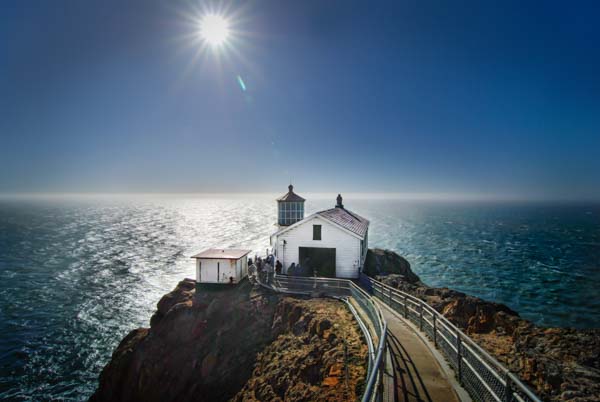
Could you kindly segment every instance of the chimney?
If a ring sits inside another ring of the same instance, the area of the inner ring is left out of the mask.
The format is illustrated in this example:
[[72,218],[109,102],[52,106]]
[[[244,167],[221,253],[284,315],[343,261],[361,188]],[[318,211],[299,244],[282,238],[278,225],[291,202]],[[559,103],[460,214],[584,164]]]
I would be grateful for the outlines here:
[[341,194],[338,194],[337,198],[336,199],[337,201],[336,208],[341,208],[343,209],[344,207],[342,203],[342,198]]

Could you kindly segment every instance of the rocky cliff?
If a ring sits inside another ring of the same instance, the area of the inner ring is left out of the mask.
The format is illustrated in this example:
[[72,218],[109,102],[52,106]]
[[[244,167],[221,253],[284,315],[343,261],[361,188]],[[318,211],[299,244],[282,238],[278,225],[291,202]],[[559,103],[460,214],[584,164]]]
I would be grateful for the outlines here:
[[280,335],[259,354],[252,376],[233,400],[238,401],[348,401],[359,400],[363,390],[366,373],[367,346],[362,339],[362,333],[345,305],[338,301],[325,299],[317,300],[300,300],[285,298],[277,305],[272,330]]
[[247,281],[233,288],[213,290],[197,290],[194,280],[183,280],[173,291],[162,298],[148,328],[140,328],[133,331],[123,339],[101,374],[98,388],[90,400],[95,402],[108,401],[223,401],[231,399],[239,401],[270,400],[340,400],[353,399],[362,389],[366,368],[366,347],[362,340],[360,330],[343,303],[329,299],[300,300],[269,293],[253,288]]
[[374,249],[369,251],[365,268],[370,274],[383,282],[420,298],[425,301],[462,329],[485,349],[518,375],[545,399],[556,401],[600,401],[600,329],[580,330],[565,328],[547,328],[539,327],[520,317],[517,312],[502,304],[487,301],[446,288],[435,288],[425,285],[411,269],[409,262],[395,253],[387,250]]

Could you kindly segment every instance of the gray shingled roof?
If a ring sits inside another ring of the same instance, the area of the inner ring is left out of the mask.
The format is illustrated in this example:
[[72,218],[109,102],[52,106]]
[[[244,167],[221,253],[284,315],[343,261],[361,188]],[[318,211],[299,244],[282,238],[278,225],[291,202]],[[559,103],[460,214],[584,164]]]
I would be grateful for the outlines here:
[[354,213],[343,208],[336,207],[334,208],[318,212],[317,215],[337,224],[350,231],[362,237],[366,235],[369,225],[369,221],[366,219]]
[[289,192],[277,199],[277,201],[296,202],[302,202],[306,200],[293,192],[293,187],[291,184],[290,186],[288,186]]

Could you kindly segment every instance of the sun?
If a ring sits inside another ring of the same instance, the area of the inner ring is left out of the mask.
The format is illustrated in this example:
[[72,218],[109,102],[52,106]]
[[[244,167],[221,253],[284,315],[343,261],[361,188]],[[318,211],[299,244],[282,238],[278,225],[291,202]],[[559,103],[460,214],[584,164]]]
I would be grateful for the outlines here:
[[220,15],[212,14],[207,14],[200,20],[200,35],[203,40],[213,47],[217,47],[225,43],[229,36],[229,24],[227,20]]

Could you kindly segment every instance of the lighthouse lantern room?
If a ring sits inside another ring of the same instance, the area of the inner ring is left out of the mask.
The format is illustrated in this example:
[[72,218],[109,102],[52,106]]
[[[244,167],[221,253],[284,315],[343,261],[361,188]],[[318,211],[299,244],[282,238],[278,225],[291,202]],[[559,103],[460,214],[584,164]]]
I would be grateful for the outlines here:
[[288,185],[288,193],[277,199],[278,209],[278,226],[289,226],[303,219],[304,217],[304,205],[305,199],[293,192],[293,185]]

